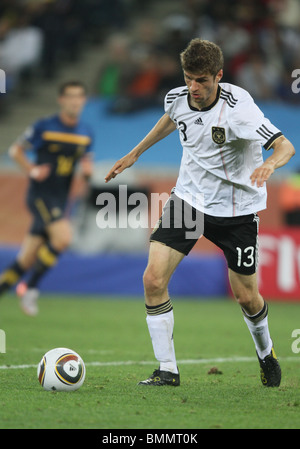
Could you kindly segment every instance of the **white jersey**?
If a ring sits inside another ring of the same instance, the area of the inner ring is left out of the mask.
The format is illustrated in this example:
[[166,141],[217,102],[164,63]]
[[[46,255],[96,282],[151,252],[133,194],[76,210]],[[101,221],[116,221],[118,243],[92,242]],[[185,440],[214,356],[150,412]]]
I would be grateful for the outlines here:
[[[173,89],[165,96],[165,111],[176,124],[183,149],[181,164],[175,190],[176,195],[201,211],[213,216],[230,217],[250,214],[265,209],[267,194],[265,186],[260,188],[251,185],[250,176],[256,168],[263,163],[262,145],[267,151],[275,140],[282,134],[263,114],[247,91],[229,83],[220,83],[216,99],[210,106],[200,111],[190,106],[188,99],[188,90],[186,86]],[[200,198],[204,197],[204,205]]]

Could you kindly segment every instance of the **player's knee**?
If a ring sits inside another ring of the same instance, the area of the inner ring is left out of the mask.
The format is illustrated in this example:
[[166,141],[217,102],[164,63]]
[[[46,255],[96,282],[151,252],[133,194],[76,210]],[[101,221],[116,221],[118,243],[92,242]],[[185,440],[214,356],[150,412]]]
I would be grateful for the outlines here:
[[17,259],[19,264],[24,271],[26,271],[30,269],[34,264],[36,261],[36,253],[32,254],[28,254],[24,255],[23,254],[19,254],[18,259]]
[[65,251],[70,245],[72,240],[72,236],[71,233],[62,233],[64,234],[59,234],[52,238],[51,240],[51,244],[56,251],[61,252]]
[[150,295],[153,294],[158,294],[162,293],[165,289],[166,288],[166,284],[164,278],[156,273],[155,270],[151,269],[152,268],[147,268],[144,273],[143,280],[144,287],[146,294]]
[[256,294],[251,289],[243,288],[235,292],[234,293],[236,299],[239,304],[242,308],[247,310],[248,308],[252,306],[253,303],[256,299]]
[[70,245],[72,241],[72,229],[69,222],[64,219],[55,221],[49,225],[47,229],[49,238],[51,245],[56,251],[61,252],[65,251]]

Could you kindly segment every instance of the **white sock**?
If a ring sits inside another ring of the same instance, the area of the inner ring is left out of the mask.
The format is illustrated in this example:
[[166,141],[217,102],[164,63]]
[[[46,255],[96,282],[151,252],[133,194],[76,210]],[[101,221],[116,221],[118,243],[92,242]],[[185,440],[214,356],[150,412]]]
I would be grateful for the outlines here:
[[268,322],[268,316],[259,321],[255,323],[245,316],[244,315],[244,319],[248,327],[254,342],[258,356],[262,359],[269,355],[271,351],[272,347],[272,342],[269,331]]
[[154,354],[156,358],[160,364],[160,371],[168,371],[174,373],[178,373],[174,347],[173,336],[174,319],[173,310],[169,310],[171,311],[157,315],[147,315],[146,319],[149,331],[153,346]]

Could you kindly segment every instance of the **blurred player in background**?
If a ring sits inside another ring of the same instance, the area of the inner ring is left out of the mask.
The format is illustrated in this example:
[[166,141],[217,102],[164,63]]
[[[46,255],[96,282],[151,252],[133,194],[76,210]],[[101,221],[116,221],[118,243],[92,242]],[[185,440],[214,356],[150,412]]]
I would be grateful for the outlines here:
[[[174,318],[173,307],[168,294],[168,283],[177,266],[190,251],[202,234],[223,250],[228,266],[228,273],[232,291],[243,312],[245,321],[254,341],[260,366],[261,382],[266,386],[279,386],[281,379],[281,369],[274,351],[268,325],[268,308],[259,292],[256,275],[257,261],[258,211],[265,209],[267,193],[265,183],[276,169],[286,164],[295,153],[294,147],[283,135],[263,114],[246,90],[228,83],[220,83],[223,73],[223,57],[221,49],[215,43],[194,38],[180,57],[186,85],[172,90],[165,96],[165,113],[145,138],[129,153],[116,163],[105,178],[107,182],[125,169],[134,164],[143,152],[178,128],[183,154],[176,186],[164,208],[162,217],[152,232],[148,264],[144,274],[144,284],[147,321],[155,356],[160,365],[148,379],[141,381],[141,385],[180,385],[180,378],[175,356],[173,337]],[[190,210],[197,216],[197,211],[201,212],[204,225],[196,238],[187,239],[184,212]],[[263,162],[262,146],[266,150],[273,149],[272,154]],[[169,217],[170,226],[163,226],[164,217]],[[204,197],[204,204],[197,200]]]
[[[27,197],[27,204],[33,218],[31,228],[25,237],[19,253],[14,262],[0,275],[0,294],[4,293],[20,280],[25,273],[31,270],[28,281],[18,284],[17,293],[20,297],[20,304],[23,311],[29,315],[36,315],[38,311],[37,301],[39,296],[39,282],[48,270],[55,265],[60,254],[67,249],[71,242],[72,235],[70,222],[65,215],[65,211],[72,179],[79,160],[81,174],[87,179],[91,176],[93,167],[91,149],[93,137],[88,125],[80,121],[80,115],[86,102],[86,88],[80,81],[65,82],[60,88],[58,95],[59,113],[53,116],[39,120],[22,135],[9,149],[9,153],[12,158],[29,177],[29,187]],[[33,151],[35,158],[34,163],[27,157],[26,152],[29,147]]]

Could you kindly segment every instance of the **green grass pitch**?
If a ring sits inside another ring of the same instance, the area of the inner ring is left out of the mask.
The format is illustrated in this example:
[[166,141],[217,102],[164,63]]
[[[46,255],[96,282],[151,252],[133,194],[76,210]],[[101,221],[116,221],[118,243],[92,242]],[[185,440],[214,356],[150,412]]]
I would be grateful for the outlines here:
[[[299,318],[300,304],[269,302],[269,326],[283,373],[282,383],[279,388],[266,388],[261,385],[254,345],[239,308],[232,300],[189,300],[182,298],[173,298],[175,322],[174,337],[176,353],[181,376],[181,386],[176,388],[137,386],[138,381],[147,378],[157,366],[146,324],[143,299],[47,295],[40,299],[40,314],[36,318],[25,317],[19,309],[17,300],[14,295],[6,295],[0,303],[0,328],[6,332],[6,353],[0,354],[0,429],[256,429],[300,429],[300,354],[292,350],[294,329],[300,328]],[[45,352],[52,348],[61,346],[73,349],[81,355],[86,365],[86,378],[82,387],[74,392],[45,392],[38,382],[36,366]],[[217,367],[218,374],[208,374],[212,367]]]

